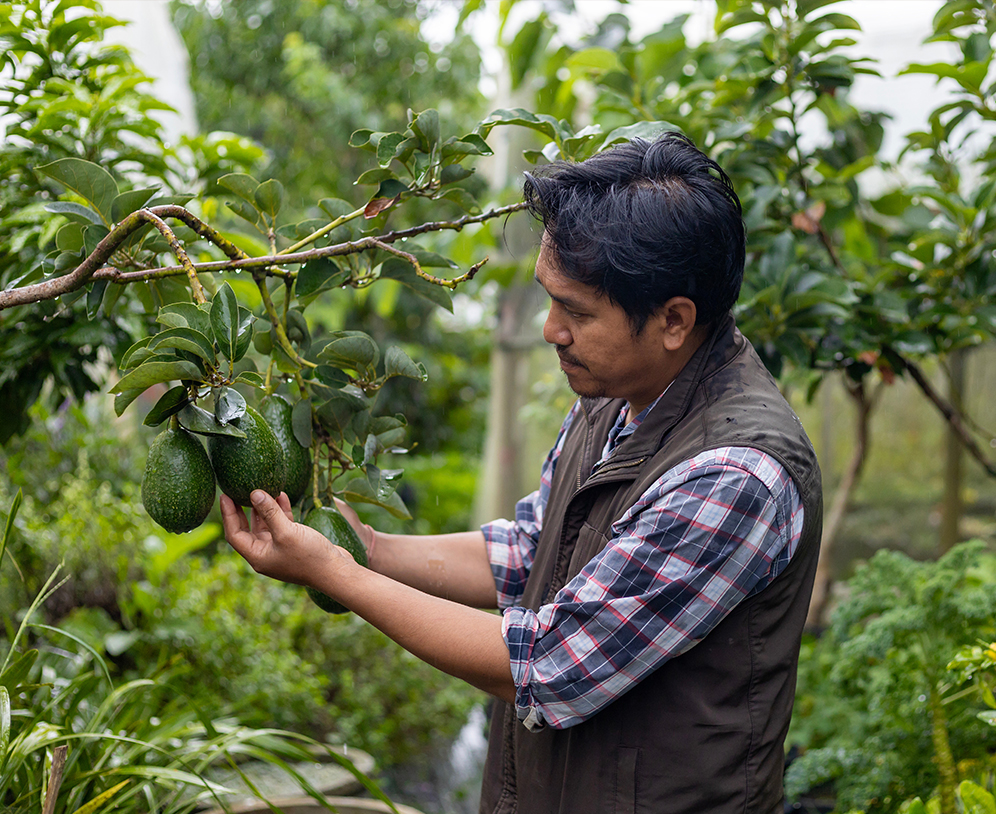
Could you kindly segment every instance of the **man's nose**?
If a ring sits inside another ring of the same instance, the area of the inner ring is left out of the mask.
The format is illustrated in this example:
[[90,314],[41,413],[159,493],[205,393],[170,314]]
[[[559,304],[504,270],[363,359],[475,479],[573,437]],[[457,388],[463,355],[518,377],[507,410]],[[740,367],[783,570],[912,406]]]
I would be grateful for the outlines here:
[[543,338],[548,344],[565,346],[570,345],[572,341],[570,333],[561,321],[557,319],[555,312],[555,307],[551,306],[543,327]]

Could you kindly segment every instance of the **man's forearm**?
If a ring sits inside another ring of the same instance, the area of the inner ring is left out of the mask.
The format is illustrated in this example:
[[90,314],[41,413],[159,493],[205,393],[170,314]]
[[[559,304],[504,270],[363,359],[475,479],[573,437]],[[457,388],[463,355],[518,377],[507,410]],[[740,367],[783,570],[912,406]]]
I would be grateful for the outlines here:
[[375,532],[375,541],[370,554],[370,568],[382,574],[426,593],[472,607],[492,609],[498,605],[494,578],[489,563],[483,534],[480,530],[440,535],[398,535]]
[[354,563],[316,575],[312,586],[334,597],[411,653],[440,670],[462,679],[492,695],[509,702],[514,701],[515,686],[512,680],[509,653],[501,633],[501,616],[432,595]]

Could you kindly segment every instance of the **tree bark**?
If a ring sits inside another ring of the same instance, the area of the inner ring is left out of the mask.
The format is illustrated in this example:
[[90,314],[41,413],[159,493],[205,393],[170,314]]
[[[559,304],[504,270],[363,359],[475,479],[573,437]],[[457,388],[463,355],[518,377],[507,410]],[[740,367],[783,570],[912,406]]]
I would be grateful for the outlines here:
[[806,623],[807,628],[814,629],[822,625],[829,601],[830,589],[832,581],[832,557],[853,490],[859,479],[868,454],[870,442],[870,418],[878,399],[881,383],[869,396],[864,380],[856,384],[845,378],[847,390],[855,405],[855,446],[848,464],[835,491],[833,500],[825,518],[823,535],[811,601]]
[[[962,497],[963,473],[963,451],[961,439],[949,422],[945,437],[944,487],[941,508],[941,518],[939,538],[939,554],[945,553],[961,540],[960,523],[963,508]],[[964,403],[965,374],[967,350],[961,349],[953,352],[949,359],[949,400],[959,411]]]

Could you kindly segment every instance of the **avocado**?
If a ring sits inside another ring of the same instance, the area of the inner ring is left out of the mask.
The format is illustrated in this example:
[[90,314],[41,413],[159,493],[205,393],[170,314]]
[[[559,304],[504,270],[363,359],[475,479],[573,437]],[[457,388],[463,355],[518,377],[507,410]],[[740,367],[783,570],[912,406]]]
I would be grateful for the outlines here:
[[244,432],[245,438],[221,435],[214,435],[209,438],[208,449],[212,466],[221,490],[240,506],[250,506],[250,493],[255,489],[261,489],[275,497],[282,491],[284,477],[284,463],[282,450],[274,432],[258,412],[252,406],[247,406],[246,411],[241,417],[232,421],[232,425]]
[[191,434],[174,423],[155,438],[150,448],[141,485],[142,502],[147,512],[158,525],[172,533],[187,532],[201,524],[213,506],[215,497],[215,475],[208,456],[200,442]]
[[[360,565],[368,567],[366,550],[352,526],[338,510],[330,506],[313,508],[304,519],[304,524],[318,531],[333,543],[347,550]],[[305,588],[309,596],[321,609],[329,613],[339,614],[349,612],[349,609],[322,592],[310,587]]]
[[283,489],[292,504],[296,504],[304,495],[311,477],[311,458],[309,449],[300,444],[294,434],[292,424],[293,408],[287,400],[278,395],[271,395],[263,399],[260,405],[259,412],[274,432],[284,455],[285,475]]

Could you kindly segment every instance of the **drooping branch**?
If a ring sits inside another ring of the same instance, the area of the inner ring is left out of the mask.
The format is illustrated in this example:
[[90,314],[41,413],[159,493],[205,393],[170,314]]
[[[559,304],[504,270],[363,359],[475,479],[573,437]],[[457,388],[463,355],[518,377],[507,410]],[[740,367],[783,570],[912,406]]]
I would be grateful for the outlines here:
[[966,427],[959,411],[935,389],[918,365],[890,349],[890,353],[894,358],[898,359],[927,398],[940,412],[968,452],[985,470],[992,477],[996,477],[996,465],[987,459],[976,441],[971,435]]
[[[373,237],[366,237],[318,249],[259,257],[250,257],[183,207],[172,205],[151,208],[130,214],[109,233],[77,268],[60,277],[20,288],[0,291],[0,311],[10,307],[53,299],[80,289],[90,281],[105,280],[118,284],[126,284],[175,276],[241,270],[256,271],[263,270],[267,275],[290,277],[294,273],[280,270],[279,266],[304,263],[311,260],[357,253],[373,248],[386,249],[388,245],[413,236],[444,230],[459,231],[466,226],[510,214],[525,208],[525,203],[518,203],[450,221],[435,221]],[[120,245],[145,223],[154,221],[149,214],[160,220],[165,217],[181,220],[201,236],[219,247],[229,259],[225,260],[185,264],[183,258],[178,255],[181,265],[127,272],[105,265]],[[409,260],[419,276],[434,284],[451,288],[473,277],[483,263],[478,263],[464,274],[450,280],[435,277],[424,272],[411,253],[392,251]]]

